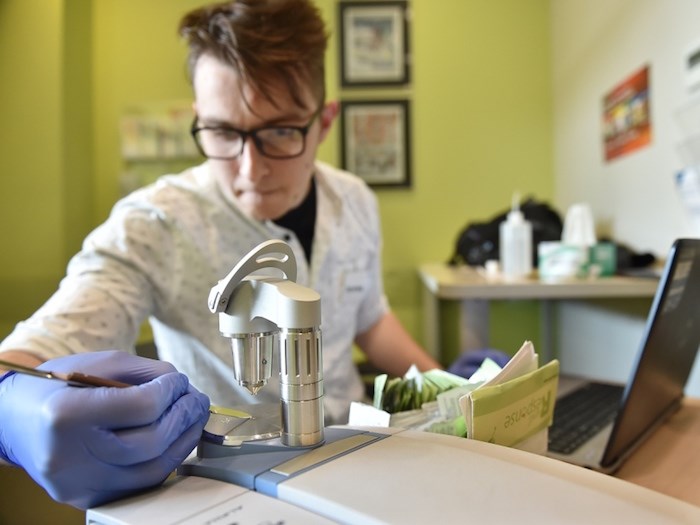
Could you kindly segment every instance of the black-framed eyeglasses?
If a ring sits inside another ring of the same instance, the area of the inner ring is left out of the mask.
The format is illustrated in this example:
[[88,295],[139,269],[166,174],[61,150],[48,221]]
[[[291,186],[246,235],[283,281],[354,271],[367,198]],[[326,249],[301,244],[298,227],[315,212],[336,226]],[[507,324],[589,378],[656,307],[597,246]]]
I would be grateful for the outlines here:
[[246,140],[250,137],[261,154],[267,157],[275,159],[289,159],[302,155],[305,149],[306,137],[311,126],[322,110],[321,106],[311,117],[307,124],[303,126],[264,126],[246,131],[226,126],[198,126],[198,116],[194,118],[190,131],[198,149],[202,155],[210,159],[220,159],[224,160],[237,158],[242,153]]

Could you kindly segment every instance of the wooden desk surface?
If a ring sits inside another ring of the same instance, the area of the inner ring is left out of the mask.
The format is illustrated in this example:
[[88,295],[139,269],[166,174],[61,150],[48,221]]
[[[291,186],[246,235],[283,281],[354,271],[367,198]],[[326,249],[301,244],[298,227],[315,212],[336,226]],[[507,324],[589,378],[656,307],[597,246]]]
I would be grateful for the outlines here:
[[623,465],[614,476],[700,506],[700,455],[697,451],[700,440],[700,399],[686,399],[682,408],[651,436]]
[[425,286],[439,299],[567,299],[592,298],[654,297],[659,279],[620,276],[580,279],[574,278],[551,282],[541,281],[536,278],[532,278],[507,281],[498,277],[489,277],[483,272],[469,266],[452,266],[442,263],[428,263],[420,266],[419,275]]

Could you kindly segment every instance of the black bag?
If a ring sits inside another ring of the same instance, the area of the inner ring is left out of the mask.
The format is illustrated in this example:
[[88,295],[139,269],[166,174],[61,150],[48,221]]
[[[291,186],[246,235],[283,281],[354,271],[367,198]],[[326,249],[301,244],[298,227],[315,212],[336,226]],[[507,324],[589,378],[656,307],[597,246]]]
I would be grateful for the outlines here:
[[[455,251],[448,264],[452,265],[465,264],[473,266],[482,266],[489,260],[499,260],[499,231],[500,223],[506,220],[509,209],[487,222],[470,223],[459,233],[456,243]],[[561,217],[558,212],[544,202],[540,202],[530,197],[521,203],[520,208],[525,218],[532,224],[533,258],[533,267],[537,267],[537,245],[544,241],[557,241],[561,239],[563,224]]]

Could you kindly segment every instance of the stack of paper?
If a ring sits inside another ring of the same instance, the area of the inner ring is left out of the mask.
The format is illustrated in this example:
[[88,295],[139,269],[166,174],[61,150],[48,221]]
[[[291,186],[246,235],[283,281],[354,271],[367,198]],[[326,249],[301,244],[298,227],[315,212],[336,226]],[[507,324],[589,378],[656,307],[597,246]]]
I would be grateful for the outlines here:
[[547,428],[551,425],[556,397],[559,372],[559,364],[556,359],[541,367],[538,366],[538,357],[531,342],[527,341],[500,372],[471,392],[461,397],[459,403],[466,423],[467,437],[543,454],[547,451]]

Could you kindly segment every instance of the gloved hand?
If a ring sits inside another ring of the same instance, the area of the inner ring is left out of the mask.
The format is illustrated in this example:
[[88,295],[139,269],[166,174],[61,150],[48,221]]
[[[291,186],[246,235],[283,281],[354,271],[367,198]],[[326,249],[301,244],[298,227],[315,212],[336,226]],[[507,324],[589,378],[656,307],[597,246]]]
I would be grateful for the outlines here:
[[186,376],[177,372],[169,363],[140,357],[121,351],[102,351],[68,356],[48,361],[38,368],[59,372],[76,371],[139,385],[125,388],[107,387],[75,387],[60,381],[9,373],[0,380],[0,456],[21,467],[57,501],[85,509],[161,483],[194,448],[208,419],[209,399],[191,386]]
[[490,358],[500,366],[503,367],[507,364],[511,357],[502,351],[491,349],[481,349],[479,350],[469,350],[462,352],[448,368],[448,372],[469,379],[478,369],[486,358]]

